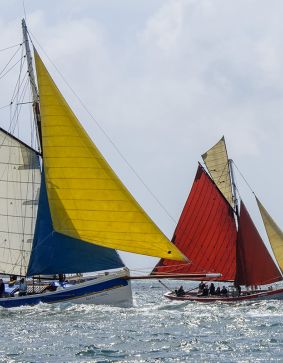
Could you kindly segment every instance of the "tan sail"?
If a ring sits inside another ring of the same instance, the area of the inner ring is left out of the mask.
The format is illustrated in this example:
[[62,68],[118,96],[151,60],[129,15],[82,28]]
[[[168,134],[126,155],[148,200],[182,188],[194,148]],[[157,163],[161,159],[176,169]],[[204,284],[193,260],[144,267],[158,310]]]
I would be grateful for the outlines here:
[[230,204],[233,207],[233,200],[232,193],[231,180],[229,170],[229,164],[226,146],[224,137],[222,137],[221,140],[205,153],[201,156],[214,182]]
[[48,198],[54,229],[62,234],[102,246],[130,252],[176,260],[186,260],[182,253],[173,245],[148,216],[135,200],[116,175],[85,131],[58,89],[48,72],[38,54],[35,51],[35,59],[39,88],[42,126],[43,157]]
[[281,270],[282,272],[283,270],[283,233],[279,227],[275,222],[261,203],[258,199],[257,197],[256,199],[263,221],[268,237],[270,243],[275,257]]

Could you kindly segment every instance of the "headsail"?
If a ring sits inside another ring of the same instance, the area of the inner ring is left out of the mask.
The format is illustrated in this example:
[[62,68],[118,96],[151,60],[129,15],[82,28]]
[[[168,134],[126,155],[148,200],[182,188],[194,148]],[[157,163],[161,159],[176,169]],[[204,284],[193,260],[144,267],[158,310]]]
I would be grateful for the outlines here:
[[0,128],[0,248],[1,252],[0,269],[0,273],[8,274],[25,275],[29,260],[33,237],[38,201],[38,197],[41,177],[38,157],[35,151]]
[[50,275],[48,274],[69,273],[79,273],[105,270],[123,267],[124,265],[117,252],[113,249],[107,248],[75,239],[54,231],[51,217],[46,188],[44,170],[42,176],[42,182],[40,190],[39,204],[34,238],[30,260],[27,273],[28,276],[43,274]]
[[243,202],[241,201],[239,225],[237,244],[237,271],[235,281],[237,284],[244,285],[259,285],[270,284],[274,282],[282,280],[281,274],[275,264],[257,230]]
[[218,280],[233,280],[235,276],[236,266],[236,234],[237,234],[234,216],[232,208],[220,192],[214,183],[204,170],[200,164],[195,179],[192,188],[177,225],[172,241],[184,254],[190,258],[191,263],[186,265],[164,259],[160,261],[153,271],[153,273],[198,273],[219,272],[223,276]]
[[205,153],[201,156],[213,180],[219,189],[225,197],[231,206],[233,206],[233,200],[231,182],[230,174],[229,169],[229,163],[225,141],[224,137],[222,137],[221,140]]
[[52,220],[55,231],[70,237],[103,246],[140,254],[163,257],[175,260],[183,260],[184,256],[164,235],[141,208],[124,186],[110,167],[83,128],[58,89],[45,67],[37,52],[35,52],[35,59],[39,89],[42,125],[43,154],[47,192]]
[[261,203],[258,199],[257,197],[256,199],[263,221],[268,237],[270,243],[274,254],[280,268],[282,272],[283,270],[283,233],[279,227],[275,222]]

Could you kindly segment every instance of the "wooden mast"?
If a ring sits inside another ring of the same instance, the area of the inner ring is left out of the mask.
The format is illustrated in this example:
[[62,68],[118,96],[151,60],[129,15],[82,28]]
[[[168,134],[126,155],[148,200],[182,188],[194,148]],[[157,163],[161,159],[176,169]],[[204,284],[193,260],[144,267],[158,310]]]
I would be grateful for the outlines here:
[[229,166],[230,174],[232,186],[232,195],[235,208],[235,212],[237,217],[237,221],[238,223],[239,211],[237,195],[237,191],[234,174],[233,165],[233,160],[231,159],[228,160]]

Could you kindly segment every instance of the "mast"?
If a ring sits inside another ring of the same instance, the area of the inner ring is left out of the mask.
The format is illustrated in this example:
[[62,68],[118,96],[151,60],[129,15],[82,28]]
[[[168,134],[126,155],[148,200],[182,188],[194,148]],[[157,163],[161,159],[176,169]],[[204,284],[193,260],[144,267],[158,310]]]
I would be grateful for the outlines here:
[[238,220],[239,217],[239,211],[238,204],[237,193],[235,180],[233,166],[233,161],[234,160],[230,159],[228,160],[230,173],[232,185],[232,195],[235,208],[235,212]]
[[39,101],[39,97],[35,79],[32,59],[28,38],[28,34],[27,27],[25,21],[25,19],[22,19],[22,29],[24,42],[25,46],[27,61],[29,78],[32,92],[32,101],[33,111],[36,128],[37,139],[39,150],[42,151],[42,142],[41,121],[40,110]]

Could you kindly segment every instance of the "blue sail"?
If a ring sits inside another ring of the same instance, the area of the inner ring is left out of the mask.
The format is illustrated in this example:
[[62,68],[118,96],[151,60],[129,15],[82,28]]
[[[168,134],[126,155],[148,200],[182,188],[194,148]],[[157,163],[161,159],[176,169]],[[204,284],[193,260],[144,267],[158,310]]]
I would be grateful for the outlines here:
[[78,239],[72,238],[57,232],[53,228],[46,188],[44,172],[42,172],[42,179],[40,192],[37,218],[32,250],[28,267],[27,276],[42,274],[79,273],[105,270],[123,267],[124,265],[116,250],[95,245]]

